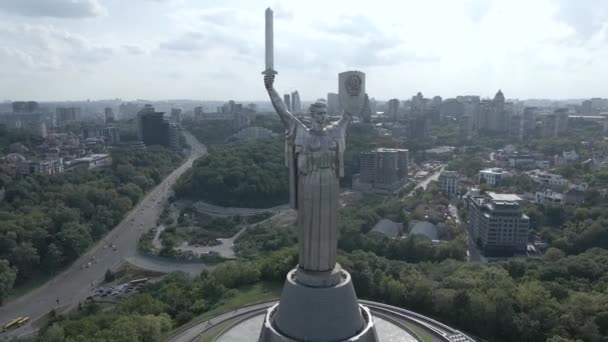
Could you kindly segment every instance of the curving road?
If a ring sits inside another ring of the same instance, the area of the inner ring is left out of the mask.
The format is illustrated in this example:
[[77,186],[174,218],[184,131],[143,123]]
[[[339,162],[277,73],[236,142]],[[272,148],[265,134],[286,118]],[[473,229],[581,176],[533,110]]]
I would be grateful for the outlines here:
[[[16,299],[8,302],[0,307],[0,325],[18,316],[30,316],[33,322],[53,309],[61,311],[71,308],[79,302],[84,301],[89,294],[91,288],[101,281],[107,269],[114,269],[125,259],[131,261],[135,264],[147,263],[147,266],[156,265],[152,269],[160,268],[172,270],[184,270],[189,273],[195,272],[194,267],[198,267],[202,269],[205,265],[183,264],[164,264],[148,260],[137,253],[137,242],[142,233],[154,226],[161,211],[172,191],[172,187],[175,182],[184,172],[190,168],[195,160],[207,152],[206,147],[187,132],[183,132],[189,144],[192,148],[188,159],[161,182],[158,186],[148,193],[104,239],[100,241],[76,261],[67,269],[43,285]],[[26,336],[35,331],[31,323],[5,333],[0,333],[0,340],[12,337]],[[116,250],[110,247],[116,246]]]

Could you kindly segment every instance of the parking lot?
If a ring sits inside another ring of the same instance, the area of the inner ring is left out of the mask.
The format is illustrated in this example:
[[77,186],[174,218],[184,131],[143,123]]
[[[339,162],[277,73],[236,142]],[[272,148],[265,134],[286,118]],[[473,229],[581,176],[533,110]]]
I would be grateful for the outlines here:
[[122,296],[135,293],[139,291],[144,285],[146,281],[133,283],[135,282],[131,282],[125,283],[119,285],[108,287],[99,287],[94,289],[91,294],[87,299],[98,299],[108,297],[115,297]]

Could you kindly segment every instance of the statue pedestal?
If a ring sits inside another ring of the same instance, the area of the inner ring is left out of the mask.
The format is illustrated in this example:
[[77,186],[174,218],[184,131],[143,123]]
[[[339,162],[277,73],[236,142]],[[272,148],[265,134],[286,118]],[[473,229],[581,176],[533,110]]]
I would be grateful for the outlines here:
[[[270,308],[266,315],[259,339],[260,342],[292,342],[296,341],[325,342],[351,341],[364,342],[378,342],[370,311],[363,306],[359,305],[349,273],[343,270],[337,264],[337,268],[316,280],[314,273],[306,272],[296,269],[289,272],[278,304]],[[318,287],[323,284],[333,283],[339,273],[338,283],[324,287]],[[305,274],[301,282],[297,279],[301,274]]]

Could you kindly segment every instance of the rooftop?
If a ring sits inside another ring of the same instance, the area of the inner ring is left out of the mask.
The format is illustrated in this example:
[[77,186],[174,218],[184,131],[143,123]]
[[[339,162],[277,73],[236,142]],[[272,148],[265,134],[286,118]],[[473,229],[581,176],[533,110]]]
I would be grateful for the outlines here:
[[412,223],[414,224],[409,234],[424,236],[431,240],[437,240],[439,236],[437,226],[429,222],[425,221],[418,221],[420,222],[413,221]]
[[375,152],[394,152],[405,151],[409,151],[408,149],[404,149],[390,148],[380,147],[376,149]]
[[522,201],[521,197],[515,194],[501,194],[493,192],[488,192],[488,196],[494,201],[512,201]]
[[383,219],[376,223],[370,232],[370,233],[374,232],[383,234],[389,237],[397,237],[401,233],[403,224],[394,222],[388,219]]

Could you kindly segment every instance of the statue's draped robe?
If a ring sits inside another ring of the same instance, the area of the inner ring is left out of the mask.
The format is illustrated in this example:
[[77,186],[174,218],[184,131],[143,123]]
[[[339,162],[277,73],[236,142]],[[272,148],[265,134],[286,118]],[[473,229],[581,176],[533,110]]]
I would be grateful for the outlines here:
[[289,168],[290,196],[291,207],[298,210],[298,217],[297,221],[299,244],[299,267],[309,271],[328,271],[334,268],[336,261],[337,235],[337,222],[336,217],[338,209],[339,177],[343,176],[344,171],[343,162],[343,154],[345,146],[345,125],[337,123],[328,126],[321,132],[310,131],[298,120],[294,118],[290,121],[286,131],[286,163]]

